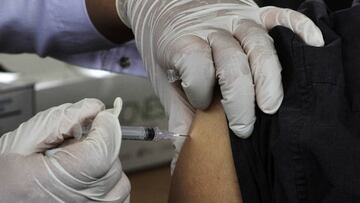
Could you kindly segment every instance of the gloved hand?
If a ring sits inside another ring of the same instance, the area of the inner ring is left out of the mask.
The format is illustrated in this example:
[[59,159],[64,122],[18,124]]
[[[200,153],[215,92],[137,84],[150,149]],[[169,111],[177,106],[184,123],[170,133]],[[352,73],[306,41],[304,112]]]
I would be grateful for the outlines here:
[[[0,187],[1,202],[96,202],[100,201],[115,202],[129,202],[130,184],[126,176],[122,171],[120,161],[118,157],[121,143],[121,131],[118,116],[122,107],[121,99],[115,100],[114,109],[103,111],[104,105],[101,101],[93,99],[86,99],[74,104],[65,104],[40,113],[28,121],[24,123],[17,129],[2,136],[0,140],[0,179],[3,184]],[[89,134],[81,139],[64,146],[58,146],[68,140],[72,140],[76,136],[80,138],[82,128],[93,120]]]
[[[281,68],[272,40],[267,31],[277,25],[288,27],[300,36],[308,45],[319,46],[325,45],[321,32],[310,19],[295,11],[273,7],[266,7],[260,8],[251,0],[124,0],[117,0],[117,8],[119,16],[134,32],[137,45],[155,91],[160,98],[169,116],[169,130],[184,134],[188,133],[194,112],[193,108],[204,109],[208,107],[212,99],[214,87],[216,83],[220,84],[223,105],[231,128],[239,137],[246,138],[251,134],[255,120],[255,98],[258,105],[265,113],[271,114],[276,112],[282,102],[283,94],[281,79]],[[168,73],[177,73],[182,83],[168,83]]]

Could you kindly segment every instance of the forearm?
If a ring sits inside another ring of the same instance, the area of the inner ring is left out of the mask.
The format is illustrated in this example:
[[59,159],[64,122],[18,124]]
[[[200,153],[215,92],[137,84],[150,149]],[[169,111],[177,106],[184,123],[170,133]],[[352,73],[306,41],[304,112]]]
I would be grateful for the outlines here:
[[[0,10],[1,15],[0,22],[0,31],[1,35],[0,40],[0,52],[5,53],[35,53],[41,56],[61,56],[92,52],[100,50],[106,50],[117,46],[117,44],[109,40],[95,28],[94,23],[91,22],[90,18],[94,19],[93,15],[89,15],[84,0],[75,1],[71,0],[54,0],[50,1],[44,0],[2,0]],[[102,17],[102,22],[109,18]],[[129,34],[123,33],[121,36],[126,36]],[[116,30],[114,25],[114,32]]]
[[169,202],[242,202],[240,190],[236,175],[228,133],[228,128],[225,116],[219,100],[216,100],[208,110],[204,111],[198,111],[195,116],[190,134],[191,138],[186,141],[181,151],[173,177],[170,193],[170,197]]
[[124,24],[120,19],[117,13],[115,0],[85,0],[87,9],[90,19],[98,31],[102,34],[108,39],[115,43],[122,43],[128,41],[133,38],[132,31],[124,25]]

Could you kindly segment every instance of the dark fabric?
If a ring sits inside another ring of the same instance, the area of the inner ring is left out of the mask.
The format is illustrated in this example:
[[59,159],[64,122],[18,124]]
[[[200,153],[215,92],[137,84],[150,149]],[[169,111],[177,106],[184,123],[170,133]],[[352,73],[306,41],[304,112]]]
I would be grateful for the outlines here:
[[271,31],[283,70],[284,100],[277,114],[268,116],[257,109],[257,119],[254,132],[250,138],[243,140],[230,133],[234,160],[244,203],[360,203],[360,56],[360,5],[334,12],[330,11],[322,1],[314,0],[303,3],[299,10],[311,18],[321,29],[325,38],[326,46],[320,48],[307,46],[294,34],[286,28],[277,27]]
[[[304,0],[259,0],[258,4],[261,6],[275,6],[279,7],[295,9],[296,10],[301,4],[302,3],[306,1]],[[325,4],[326,3],[328,8],[333,11],[339,10],[347,8],[351,6],[353,2],[352,0],[325,0]],[[358,1],[359,0],[354,0],[354,2]]]

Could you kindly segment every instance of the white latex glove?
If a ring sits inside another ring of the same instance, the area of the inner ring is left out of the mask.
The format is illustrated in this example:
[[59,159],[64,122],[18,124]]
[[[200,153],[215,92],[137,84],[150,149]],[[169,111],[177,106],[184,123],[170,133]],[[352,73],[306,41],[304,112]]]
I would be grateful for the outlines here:
[[[74,104],[65,104],[40,113],[28,121],[24,123],[16,130],[3,135],[0,140],[0,180],[2,184],[0,188],[1,202],[119,202],[129,202],[130,184],[126,176],[122,171],[120,161],[118,157],[121,143],[121,131],[118,116],[122,107],[121,99],[115,100],[114,109],[103,111],[104,105],[101,101],[93,99],[86,99]],[[80,138],[82,127],[87,125],[93,120],[89,134],[81,140],[74,141],[65,146],[58,146],[76,135]]]
[[[296,33],[307,43],[314,46],[323,46],[324,42],[321,32],[309,18],[295,11],[273,7],[266,7],[260,8],[251,0],[117,0],[117,9],[120,17],[134,32],[137,45],[156,93],[160,98],[169,116],[169,130],[183,134],[187,134],[193,117],[194,108],[203,109],[208,107],[212,99],[215,84],[219,83],[223,97],[222,102],[232,131],[242,138],[246,138],[251,134],[255,120],[255,100],[263,112],[271,114],[277,111],[283,99],[283,92],[281,80],[281,68],[272,39],[268,34],[268,30],[278,25],[288,27]],[[168,71],[178,72],[181,82],[170,84],[168,80]]]

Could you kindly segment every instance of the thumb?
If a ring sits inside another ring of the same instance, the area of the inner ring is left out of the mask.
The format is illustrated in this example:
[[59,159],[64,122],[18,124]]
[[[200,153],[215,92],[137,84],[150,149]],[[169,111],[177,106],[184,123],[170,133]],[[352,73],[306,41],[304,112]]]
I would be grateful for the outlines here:
[[[168,125],[169,127],[169,131],[185,135],[189,133],[193,118],[195,110],[188,101],[184,93],[181,89],[178,84],[174,83],[169,83],[166,77],[162,76],[163,77],[158,77],[158,81],[162,80],[161,93],[159,96],[169,117],[169,121]],[[175,168],[178,157],[180,153],[185,140],[183,137],[179,137],[173,140],[173,144],[175,151],[171,164],[171,172],[173,172]]]
[[75,143],[64,147],[48,151],[45,153],[50,160],[54,159],[67,171],[74,171],[78,179],[82,179],[88,177],[100,177],[107,173],[118,157],[120,150],[122,136],[121,131],[120,124],[118,120],[118,116],[121,111],[122,105],[122,100],[119,98],[115,100],[114,109],[111,109],[100,112],[95,118],[90,131],[87,137],[81,141]]
[[98,115],[93,122],[91,130],[87,138],[83,142],[87,142],[92,144],[92,147],[88,150],[92,153],[96,153],[99,156],[107,160],[109,162],[106,164],[112,164],[118,157],[120,150],[122,138],[122,134],[120,124],[118,118],[121,112],[123,103],[121,99],[117,98],[114,103],[114,108],[105,110]]

